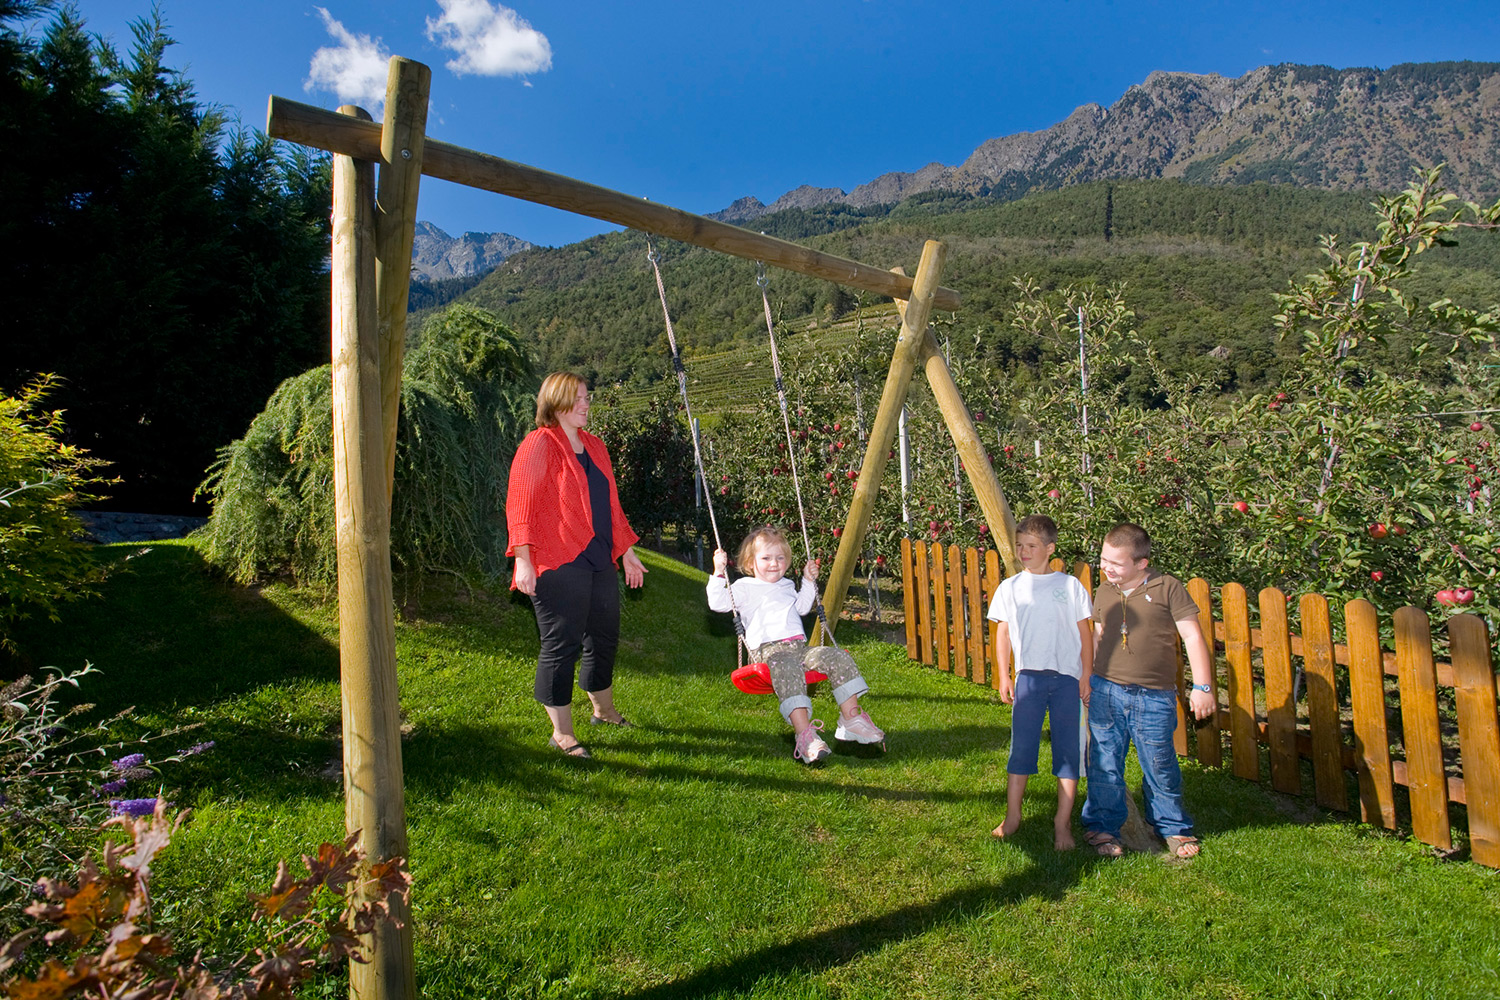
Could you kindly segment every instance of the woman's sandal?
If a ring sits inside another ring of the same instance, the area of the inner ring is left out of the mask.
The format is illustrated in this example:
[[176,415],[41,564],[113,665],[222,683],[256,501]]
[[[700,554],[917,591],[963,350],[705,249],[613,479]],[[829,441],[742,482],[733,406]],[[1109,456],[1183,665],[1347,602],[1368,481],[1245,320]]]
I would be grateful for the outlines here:
[[1201,850],[1201,845],[1196,837],[1189,835],[1172,835],[1164,838],[1167,850],[1170,855],[1178,859],[1185,860],[1198,856]]
[[610,725],[634,728],[633,724],[628,719],[621,715],[617,721],[606,719],[594,714],[590,719],[590,725]]
[[1103,831],[1090,831],[1085,834],[1085,841],[1095,849],[1096,853],[1102,857],[1122,857],[1124,849],[1118,838]]
[[565,755],[576,758],[583,759],[591,758],[591,754],[587,748],[583,744],[576,742],[570,746],[565,747],[561,745],[555,737],[549,738],[549,745],[559,750]]

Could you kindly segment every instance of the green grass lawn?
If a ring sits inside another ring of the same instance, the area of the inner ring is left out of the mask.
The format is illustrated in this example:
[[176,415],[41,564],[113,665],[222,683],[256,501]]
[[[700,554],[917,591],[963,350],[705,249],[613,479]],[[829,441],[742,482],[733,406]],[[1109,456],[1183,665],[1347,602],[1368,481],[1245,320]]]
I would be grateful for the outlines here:
[[[1141,853],[1114,860],[1051,850],[1052,778],[1034,778],[1021,834],[1006,844],[988,837],[1003,808],[1009,711],[987,690],[907,662],[902,648],[841,628],[873,687],[865,703],[889,737],[889,750],[840,751],[816,769],[792,761],[790,734],[769,698],[743,695],[728,684],[735,654],[728,621],[706,611],[702,574],[647,552],[647,588],[626,600],[616,700],[638,728],[592,730],[580,696],[579,730],[595,759],[575,761],[548,747],[545,717],[530,695],[537,635],[528,607],[492,597],[430,594],[426,615],[398,624],[418,986],[425,997],[892,997],[1494,997],[1500,980],[1500,872],[1439,860],[1425,849],[1219,773],[1185,763],[1186,796],[1205,842],[1202,856],[1188,865]],[[39,662],[75,667],[87,659],[104,671],[83,693],[108,708],[134,704],[147,725],[196,720],[217,748],[163,775],[194,815],[157,867],[158,916],[178,932],[221,947],[236,941],[248,913],[244,894],[267,887],[277,863],[342,835],[342,793],[337,777],[339,707],[334,607],[280,586],[245,591],[210,576],[188,544],[158,544],[109,580],[103,600],[69,606],[62,624],[32,627],[20,637]],[[832,724],[837,710],[820,690],[816,712]],[[343,985],[327,980],[318,991],[338,996]]]

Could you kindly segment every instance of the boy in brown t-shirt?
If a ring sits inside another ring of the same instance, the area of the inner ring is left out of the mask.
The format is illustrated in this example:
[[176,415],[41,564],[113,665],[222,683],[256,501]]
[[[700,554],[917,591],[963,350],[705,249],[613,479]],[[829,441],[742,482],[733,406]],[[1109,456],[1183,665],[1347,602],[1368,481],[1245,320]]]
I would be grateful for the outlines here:
[[1150,536],[1141,526],[1124,522],[1110,530],[1101,545],[1100,566],[1103,577],[1093,601],[1095,652],[1089,715],[1090,742],[1086,801],[1081,814],[1086,839],[1101,855],[1114,857],[1124,853],[1118,837],[1128,812],[1124,767],[1130,744],[1134,743],[1142,770],[1145,816],[1175,857],[1189,858],[1199,854],[1199,843],[1192,833],[1192,821],[1183,808],[1180,770],[1172,740],[1177,720],[1177,681],[1176,640],[1181,636],[1194,680],[1189,704],[1196,719],[1206,718],[1215,708],[1211,685],[1212,659],[1199,625],[1197,605],[1175,577],[1149,572]]

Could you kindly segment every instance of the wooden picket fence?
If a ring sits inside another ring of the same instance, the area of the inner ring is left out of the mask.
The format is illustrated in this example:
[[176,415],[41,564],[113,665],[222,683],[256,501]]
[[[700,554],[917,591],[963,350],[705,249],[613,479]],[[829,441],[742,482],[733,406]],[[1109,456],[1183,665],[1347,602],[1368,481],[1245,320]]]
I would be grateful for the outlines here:
[[[1208,582],[1196,577],[1185,584],[1198,606],[1204,636],[1214,636],[1217,665],[1214,682],[1219,712],[1191,725],[1182,696],[1175,740],[1178,753],[1214,767],[1223,766],[1226,743],[1232,774],[1292,794],[1305,794],[1302,760],[1311,761],[1312,793],[1319,806],[1349,812],[1351,772],[1361,820],[1390,830],[1407,821],[1418,840],[1443,850],[1453,848],[1450,804],[1464,805],[1472,860],[1500,869],[1500,683],[1492,667],[1490,635],[1482,618],[1462,614],[1447,620],[1449,662],[1435,660],[1428,615],[1410,606],[1393,615],[1394,652],[1382,649],[1376,608],[1362,599],[1345,604],[1346,644],[1333,643],[1328,601],[1318,593],[1300,596],[1301,635],[1288,632],[1288,597],[1271,587],[1257,594],[1261,627],[1250,628],[1249,594],[1235,582],[1220,587],[1217,619]],[[903,540],[901,556],[908,657],[980,684],[996,686],[995,627],[984,616],[1003,575],[997,553]],[[1295,660],[1305,676],[1305,703],[1293,700]],[[1092,593],[1092,570],[1080,561],[1072,571]]]

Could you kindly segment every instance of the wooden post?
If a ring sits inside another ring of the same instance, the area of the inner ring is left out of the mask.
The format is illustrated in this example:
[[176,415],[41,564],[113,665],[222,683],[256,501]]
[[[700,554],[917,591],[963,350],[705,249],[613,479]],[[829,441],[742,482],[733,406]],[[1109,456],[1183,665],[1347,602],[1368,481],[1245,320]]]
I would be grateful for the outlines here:
[[393,490],[396,443],[414,231],[425,143],[425,128],[431,72],[426,65],[396,55],[389,62],[384,123],[381,132],[381,154],[376,215],[376,266],[375,283],[378,312],[387,499]]
[[[334,157],[332,284],[333,436],[346,829],[362,833],[359,842],[371,862],[407,855],[389,539],[390,505],[386,488],[384,429],[375,289],[374,166],[342,155]],[[409,908],[395,899],[389,917],[375,928],[368,963],[350,962],[351,996],[382,1000],[415,997]],[[369,116],[348,106],[344,114]]]
[[946,254],[944,243],[930,240],[926,242],[912,287],[912,291],[868,441],[838,549],[825,586],[824,602],[830,623],[837,622],[856,563],[863,547],[874,502],[896,434],[900,413],[909,392],[912,375],[926,340],[927,329]]

